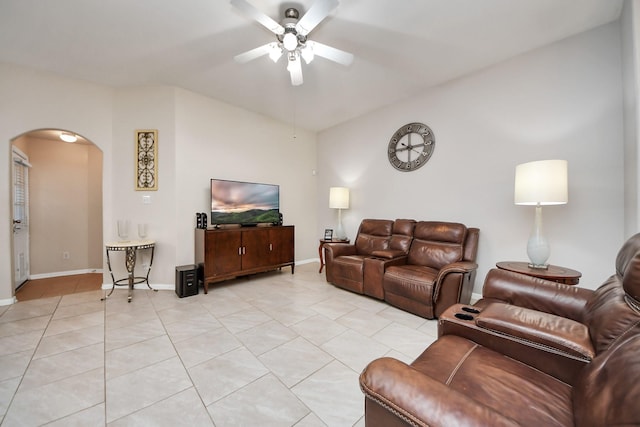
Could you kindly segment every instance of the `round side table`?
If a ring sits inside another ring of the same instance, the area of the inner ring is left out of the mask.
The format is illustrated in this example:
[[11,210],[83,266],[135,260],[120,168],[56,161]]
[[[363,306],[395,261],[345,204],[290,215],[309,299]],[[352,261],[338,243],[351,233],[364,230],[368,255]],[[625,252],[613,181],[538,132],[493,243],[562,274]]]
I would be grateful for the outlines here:
[[527,262],[506,261],[504,262],[499,262],[495,265],[500,269],[515,272],[539,278],[569,285],[577,285],[582,274],[575,270],[559,266],[551,265],[546,269],[531,268]]
[[[105,244],[108,269],[113,283],[111,291],[101,300],[104,300],[112,294],[116,286],[128,286],[128,303],[132,301],[134,285],[140,283],[146,283],[150,290],[158,291],[150,287],[148,279],[153,260],[155,245],[155,241],[151,240],[133,240],[110,243]],[[113,273],[111,265],[110,256],[111,251],[125,251],[125,263],[128,275],[123,279],[116,280]],[[136,252],[145,249],[150,249],[151,253],[149,265],[145,277],[135,277],[134,273],[136,261]]]

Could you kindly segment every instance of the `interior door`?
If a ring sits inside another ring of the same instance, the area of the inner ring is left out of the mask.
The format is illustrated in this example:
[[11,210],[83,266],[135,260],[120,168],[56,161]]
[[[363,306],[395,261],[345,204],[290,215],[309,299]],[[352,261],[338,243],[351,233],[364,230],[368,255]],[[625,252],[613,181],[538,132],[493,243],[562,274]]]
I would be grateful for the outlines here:
[[30,165],[27,156],[15,147],[12,147],[12,179],[13,243],[14,290],[28,279],[29,275],[29,214],[28,210],[29,206],[28,191],[28,173]]

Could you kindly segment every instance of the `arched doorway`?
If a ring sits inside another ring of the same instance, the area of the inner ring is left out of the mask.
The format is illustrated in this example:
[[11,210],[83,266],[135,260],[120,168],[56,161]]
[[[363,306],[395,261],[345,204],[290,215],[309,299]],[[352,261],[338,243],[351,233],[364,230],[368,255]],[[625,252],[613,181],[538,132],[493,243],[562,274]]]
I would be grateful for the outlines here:
[[[103,157],[102,151],[90,141],[75,133],[59,129],[39,129],[26,132],[11,141],[11,146],[19,149],[28,159],[29,166],[28,170],[29,176],[26,223],[22,223],[28,232],[28,251],[26,264],[22,264],[18,253],[11,256],[15,277],[18,269],[27,267],[29,279],[37,279],[84,274],[90,272],[102,272],[102,179]],[[67,143],[60,138],[62,134],[73,135],[77,140]],[[16,200],[15,188],[11,188],[13,206]],[[16,244],[14,240],[13,247],[15,252]],[[15,286],[21,283],[14,283],[14,296]]]

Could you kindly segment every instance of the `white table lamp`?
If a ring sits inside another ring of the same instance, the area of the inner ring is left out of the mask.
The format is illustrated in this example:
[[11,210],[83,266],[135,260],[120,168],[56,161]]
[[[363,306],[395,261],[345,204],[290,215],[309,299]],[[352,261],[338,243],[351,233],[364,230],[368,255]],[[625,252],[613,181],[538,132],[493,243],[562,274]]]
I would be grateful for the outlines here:
[[527,251],[530,261],[529,267],[544,269],[548,268],[547,260],[550,254],[550,250],[548,242],[542,233],[542,206],[566,204],[568,200],[568,187],[567,160],[543,160],[516,165],[515,180],[514,203],[518,205],[535,205],[535,222],[527,246]]
[[341,217],[341,209],[349,209],[349,189],[344,187],[330,187],[329,203],[329,207],[333,209],[338,209],[338,226],[336,232],[336,238],[343,240],[346,240],[346,234],[343,227]]

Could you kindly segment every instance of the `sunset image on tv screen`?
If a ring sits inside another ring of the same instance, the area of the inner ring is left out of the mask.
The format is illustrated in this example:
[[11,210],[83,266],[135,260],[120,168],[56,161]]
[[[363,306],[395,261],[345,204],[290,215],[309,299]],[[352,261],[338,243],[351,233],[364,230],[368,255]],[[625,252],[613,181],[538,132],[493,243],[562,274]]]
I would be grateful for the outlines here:
[[220,180],[211,179],[211,224],[238,224],[245,225],[263,223],[276,223],[279,219],[279,185]]

